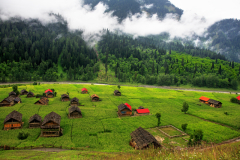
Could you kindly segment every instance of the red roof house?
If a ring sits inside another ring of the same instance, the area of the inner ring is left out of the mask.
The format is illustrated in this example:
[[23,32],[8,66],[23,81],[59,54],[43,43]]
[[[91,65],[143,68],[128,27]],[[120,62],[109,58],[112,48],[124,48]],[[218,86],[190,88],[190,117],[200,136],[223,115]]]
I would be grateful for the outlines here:
[[207,102],[210,98],[209,98],[202,96],[198,99],[201,101]]
[[239,96],[235,98],[239,99],[237,100],[240,100],[240,96]]
[[132,107],[127,103],[124,104],[132,111]]
[[84,94],[88,92],[89,91],[85,88],[82,88],[81,90],[83,95]]
[[45,91],[45,93],[50,92],[54,92],[52,90],[48,89]]

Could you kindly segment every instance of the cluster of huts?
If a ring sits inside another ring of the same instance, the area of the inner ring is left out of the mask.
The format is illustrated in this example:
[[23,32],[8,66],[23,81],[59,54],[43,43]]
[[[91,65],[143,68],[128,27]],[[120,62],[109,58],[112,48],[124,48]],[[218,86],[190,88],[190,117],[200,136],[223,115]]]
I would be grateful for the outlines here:
[[0,102],[0,106],[12,106],[18,103],[21,103],[22,102],[20,97],[19,96],[18,97],[16,93],[12,91],[12,92],[9,93],[9,96]]
[[[32,115],[28,121],[29,125],[29,128],[41,128],[41,135],[39,136],[46,137],[57,137],[62,135],[62,130],[60,126],[61,116],[54,112],[52,112],[45,116],[43,121],[41,116],[37,114]],[[153,146],[154,148],[161,147],[160,143],[147,131],[140,127],[132,132],[131,135],[130,145],[136,149],[144,149],[150,147],[148,146]],[[21,129],[24,123],[22,120],[22,114],[15,110],[6,116],[4,123],[4,130],[17,129]],[[70,101],[70,106],[68,110],[68,118],[82,118],[82,113],[79,107],[79,99],[75,97],[71,99],[68,94],[62,94],[61,97],[61,101],[65,102],[66,101]],[[127,103],[118,105],[118,116],[131,116],[133,113],[132,107]],[[48,98],[54,98],[54,92],[49,89],[45,91],[45,96],[40,97],[40,99],[34,104],[41,105],[48,105]],[[0,104],[5,104],[5,101],[9,100],[9,104],[5,106],[11,106],[12,102],[13,101],[21,102],[21,99],[14,94],[14,92],[10,92],[8,98],[4,99]],[[149,115],[150,110],[141,106],[137,110],[136,108],[134,115],[136,116]],[[27,95],[27,98],[34,97],[34,94],[31,92],[27,92],[26,90],[22,90],[20,95]],[[99,96],[95,94],[90,96],[92,102],[99,101]],[[115,90],[113,94],[116,96],[121,96],[121,92],[119,90]],[[85,88],[82,89],[82,94],[88,93],[88,90]]]
[[199,101],[202,103],[204,103],[212,107],[219,108],[223,107],[222,106],[222,103],[218,101],[212,99],[202,96],[199,98]]

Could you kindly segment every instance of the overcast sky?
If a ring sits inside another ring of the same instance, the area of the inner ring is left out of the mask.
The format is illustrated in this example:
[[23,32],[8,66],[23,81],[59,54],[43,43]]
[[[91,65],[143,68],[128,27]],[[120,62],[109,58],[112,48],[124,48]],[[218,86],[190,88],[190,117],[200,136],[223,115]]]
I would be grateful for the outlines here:
[[[11,0],[0,0],[0,17],[3,19],[8,19],[9,17],[18,16],[25,18],[37,18],[44,22],[52,22],[54,17],[49,17],[48,13],[60,13],[68,22],[70,30],[81,29],[85,31],[84,34],[93,34],[107,28],[111,30],[118,29],[135,36],[142,36],[158,34],[165,32],[169,32],[172,38],[176,36],[184,38],[186,37],[190,37],[195,34],[200,36],[203,35],[207,28],[218,20],[226,18],[236,18],[240,19],[240,0],[230,0],[226,1],[216,0],[170,0],[175,6],[184,10],[184,13],[179,21],[176,20],[173,15],[169,14],[161,22],[155,14],[152,18],[147,17],[147,15],[143,13],[142,15],[134,15],[130,18],[126,18],[121,24],[118,23],[117,18],[112,16],[112,13],[105,13],[105,10],[109,7],[101,3],[96,6],[94,10],[91,10],[89,6],[83,4],[83,0]],[[202,19],[203,15],[207,19]],[[147,6],[151,8],[151,5]]]
[[210,18],[220,19],[235,18],[240,19],[240,0],[171,0],[169,1],[177,7],[180,8],[185,11],[190,10],[200,15]]

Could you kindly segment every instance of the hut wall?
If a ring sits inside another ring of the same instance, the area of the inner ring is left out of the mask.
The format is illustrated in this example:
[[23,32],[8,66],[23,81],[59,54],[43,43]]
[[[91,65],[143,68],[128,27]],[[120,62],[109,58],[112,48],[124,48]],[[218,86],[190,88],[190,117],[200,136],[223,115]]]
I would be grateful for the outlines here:
[[73,106],[78,106],[80,104],[77,102],[73,101],[73,103],[72,101],[70,105]]
[[27,95],[28,93],[29,92],[24,92],[20,95]]
[[93,97],[92,99],[93,103],[95,101],[99,101],[99,98],[97,97]]
[[86,94],[88,92],[86,91],[82,91],[82,94]]
[[69,118],[82,118],[82,115],[78,112],[73,112],[69,114]]
[[127,109],[122,109],[124,110],[119,111],[121,110],[118,110],[118,114],[121,116],[122,115],[132,115],[132,111],[130,111]]
[[58,129],[42,129],[41,132],[41,136],[44,137],[59,137],[61,132],[60,133],[60,128]]
[[136,111],[134,115],[137,116],[142,116],[149,115],[149,113],[138,113]]
[[70,99],[68,98],[64,98],[66,97],[62,98],[62,101],[70,101]]
[[27,95],[27,99],[28,98],[34,97],[34,95]]
[[48,93],[47,98],[54,98],[54,95],[53,94],[49,94]]
[[40,128],[41,124],[40,122],[36,122],[32,123],[29,123],[29,128]]
[[114,93],[115,96],[121,96],[121,93]]
[[13,106],[14,105],[14,101],[13,101],[9,103],[8,101],[4,100],[3,100],[1,104],[1,106]]
[[22,123],[20,122],[8,122],[4,124],[4,130],[17,129],[21,128],[22,127]]

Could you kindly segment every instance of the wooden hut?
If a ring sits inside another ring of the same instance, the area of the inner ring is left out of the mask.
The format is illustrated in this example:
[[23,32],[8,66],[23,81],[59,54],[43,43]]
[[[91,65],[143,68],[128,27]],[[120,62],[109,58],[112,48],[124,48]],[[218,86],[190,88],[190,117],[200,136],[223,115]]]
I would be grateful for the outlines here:
[[33,104],[42,105],[48,105],[48,100],[49,102],[48,98],[44,97],[40,97],[42,98]]
[[9,114],[7,115],[4,121],[4,130],[17,129],[21,128],[23,124],[22,119],[22,114],[17,111],[13,110],[15,111],[13,111]]
[[208,102],[211,107],[220,108],[222,107],[222,103],[218,101],[211,99],[209,99]]
[[147,131],[140,127],[134,131],[130,134],[131,136],[131,138],[130,145],[136,149],[145,149],[151,146],[152,145],[155,147],[153,148],[157,148],[161,147],[161,144],[156,140],[154,136]]
[[[46,97],[49,98],[54,98],[54,92],[51,90],[49,89],[45,91]],[[46,93],[46,91],[47,91],[47,92]]]
[[61,95],[61,101],[70,101],[69,95],[65,94]]
[[56,112],[52,112],[45,116],[45,117],[41,126],[41,136],[44,137],[57,137],[61,136],[62,132],[60,126],[61,116],[55,113]]
[[29,128],[40,128],[42,123],[42,119],[41,116],[38,115],[38,114],[34,114],[36,115],[31,116],[29,120]]
[[30,91],[27,93],[27,98],[29,98],[34,97],[34,93]]
[[82,118],[82,114],[79,108],[80,107],[74,106],[72,106],[69,108],[69,112],[68,117],[71,118]]
[[208,100],[211,99],[203,96],[202,95],[199,99],[199,100],[201,103],[205,103],[208,104]]
[[21,103],[22,103],[22,102],[20,97],[16,97],[14,100],[14,104]]
[[118,115],[121,116],[131,116],[132,114],[132,109],[130,105],[126,103],[124,104],[120,104],[118,107]]
[[88,90],[86,88],[82,88],[81,90],[82,92],[80,93],[84,94],[88,93]]
[[16,103],[14,101],[15,97],[12,97],[10,96],[4,99],[4,100],[0,102],[0,106],[12,106]]
[[135,115],[138,116],[142,116],[151,114],[150,113],[150,112],[148,108],[144,109],[136,109]]
[[12,92],[9,93],[9,97],[15,97],[13,98],[17,97],[17,94],[16,93],[12,91]]
[[71,106],[79,106],[79,99],[75,97],[72,99],[71,98],[70,105]]
[[91,101],[94,102],[99,101],[99,96],[95,94],[94,93],[91,97]]
[[121,92],[119,90],[115,90],[114,93],[115,96],[121,96]]
[[20,95],[27,95],[28,93],[28,91],[27,91],[24,89],[20,91]]

